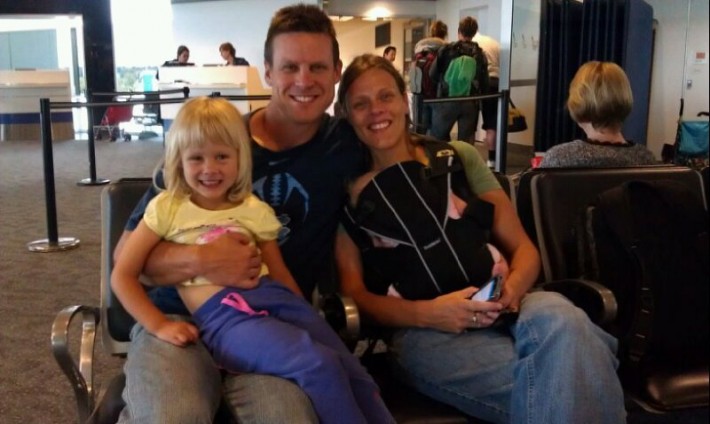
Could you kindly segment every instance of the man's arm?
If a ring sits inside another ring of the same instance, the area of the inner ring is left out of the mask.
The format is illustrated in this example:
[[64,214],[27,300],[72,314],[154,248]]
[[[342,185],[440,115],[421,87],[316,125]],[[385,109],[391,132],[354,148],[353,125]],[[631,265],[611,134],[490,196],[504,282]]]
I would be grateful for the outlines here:
[[[257,248],[250,244],[246,236],[236,233],[227,233],[210,243],[199,245],[186,245],[163,241],[157,244],[148,257],[143,272],[155,285],[174,285],[200,275],[206,278],[216,285],[251,288],[256,285],[261,264],[261,260]],[[118,242],[114,251],[114,260],[119,256],[131,231],[125,230]]]

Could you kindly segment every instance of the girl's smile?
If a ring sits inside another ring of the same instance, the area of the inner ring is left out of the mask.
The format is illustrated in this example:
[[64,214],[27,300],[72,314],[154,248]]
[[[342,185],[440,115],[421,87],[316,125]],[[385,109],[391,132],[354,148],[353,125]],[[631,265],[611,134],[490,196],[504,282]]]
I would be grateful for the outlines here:
[[188,148],[182,154],[182,165],[186,182],[192,190],[191,199],[195,204],[203,208],[214,210],[234,206],[229,202],[228,193],[231,187],[235,184],[238,174],[237,151],[232,147],[225,144],[211,142],[207,142],[202,145]]

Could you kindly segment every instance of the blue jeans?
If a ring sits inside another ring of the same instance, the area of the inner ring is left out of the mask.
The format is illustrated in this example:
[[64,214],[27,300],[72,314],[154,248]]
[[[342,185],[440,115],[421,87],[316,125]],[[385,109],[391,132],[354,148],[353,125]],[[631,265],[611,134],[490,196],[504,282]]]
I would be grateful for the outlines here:
[[457,123],[457,140],[469,142],[473,142],[475,133],[477,127],[479,110],[479,101],[472,101],[435,103],[431,104],[432,111],[431,124],[429,135],[439,140],[446,141],[450,140],[450,134],[454,124]]
[[390,344],[396,370],[403,380],[428,396],[453,406],[471,416],[498,423],[533,424],[564,424],[575,423],[616,424],[625,422],[624,395],[615,371],[618,363],[615,353],[617,340],[592,323],[584,313],[559,294],[547,292],[533,292],[522,300],[519,319],[509,330],[495,329],[476,330],[455,334],[428,329],[409,328],[398,331]]
[[[394,422],[379,394],[379,388],[356,357],[349,351],[335,332],[311,305],[281,284],[262,276],[259,286],[248,290],[226,287],[204,303],[192,316],[200,329],[201,339],[210,350],[217,364],[228,371],[237,372],[259,373],[280,376],[296,382],[310,398],[322,424],[389,424]],[[247,311],[243,303],[223,302],[236,294],[240,296],[252,309]],[[260,315],[258,311],[267,311],[269,315]]]
[[[183,348],[161,341],[146,331],[139,325],[135,325],[132,331],[127,360],[124,369],[127,378],[123,396],[126,406],[121,413],[119,423],[211,424],[223,395],[231,411],[240,424],[268,424],[281,422],[318,423],[318,419],[308,397],[296,384],[282,378],[253,374],[227,375],[222,386],[222,378],[209,353],[201,342]],[[170,315],[171,319],[190,320],[187,316]]]
[[415,132],[419,134],[426,134],[430,129],[432,121],[432,104],[424,103],[424,97],[419,94],[413,94],[413,100],[414,116]]

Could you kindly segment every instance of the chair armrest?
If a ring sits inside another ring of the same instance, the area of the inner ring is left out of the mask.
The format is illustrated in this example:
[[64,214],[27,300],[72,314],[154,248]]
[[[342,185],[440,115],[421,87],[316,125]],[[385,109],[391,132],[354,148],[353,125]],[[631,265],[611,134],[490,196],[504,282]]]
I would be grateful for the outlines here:
[[579,279],[566,279],[562,280],[556,280],[542,283],[538,286],[546,291],[552,291],[560,293],[572,301],[575,305],[584,310],[593,322],[600,326],[603,326],[612,322],[616,317],[618,308],[615,296],[608,288],[594,281]]
[[351,342],[356,343],[360,335],[360,318],[358,309],[352,298],[333,293],[328,295],[322,296],[319,302],[319,308],[320,312],[333,329],[337,332],[348,346]]
[[[51,337],[52,352],[59,366],[69,380],[73,388],[78,408],[79,422],[85,422],[93,410],[94,402],[93,364],[96,330],[100,315],[98,308],[80,305],[76,305],[61,310],[56,316],[52,326]],[[69,336],[69,330],[74,320],[79,314],[82,320],[81,331],[81,338],[79,346],[79,357],[77,361],[69,350],[68,342]]]
[[107,387],[101,390],[101,394],[99,394],[94,410],[89,418],[84,424],[114,424],[117,422],[121,412],[124,409],[125,405],[122,395],[125,385],[126,378],[124,373],[120,373],[111,379]]

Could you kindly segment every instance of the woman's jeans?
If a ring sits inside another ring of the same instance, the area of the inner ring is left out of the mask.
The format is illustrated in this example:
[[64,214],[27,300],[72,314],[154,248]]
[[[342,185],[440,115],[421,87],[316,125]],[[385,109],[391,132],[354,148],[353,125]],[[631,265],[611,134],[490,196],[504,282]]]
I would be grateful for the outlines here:
[[455,407],[471,416],[498,423],[532,424],[609,423],[625,423],[624,396],[617,374],[616,340],[591,322],[583,311],[577,308],[561,295],[549,292],[533,292],[522,300],[518,321],[509,328],[476,330],[455,334],[428,329],[411,328],[397,331],[391,343],[395,367],[402,379],[424,394]]

